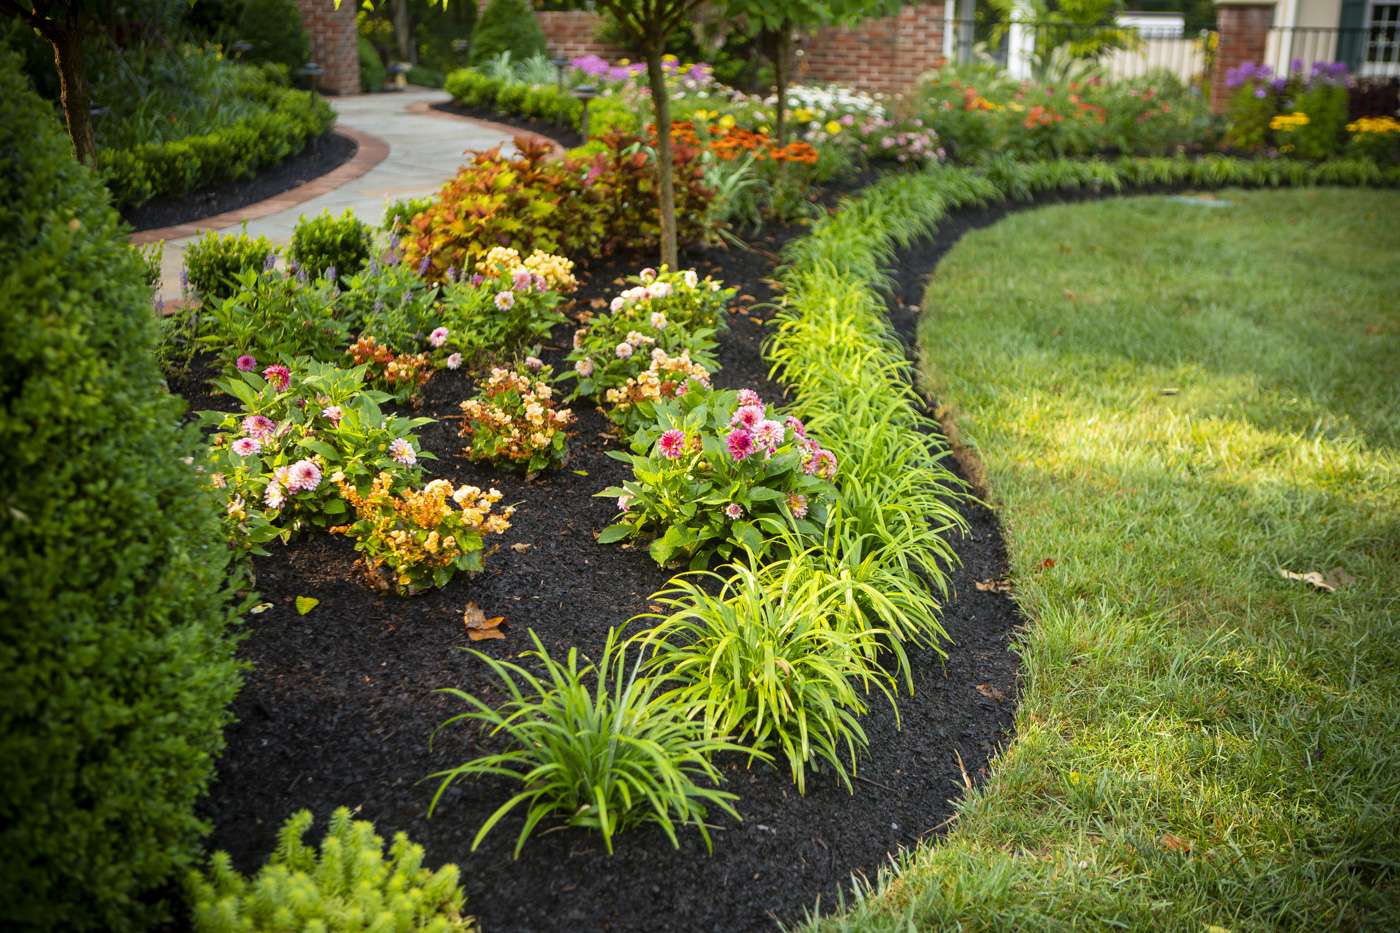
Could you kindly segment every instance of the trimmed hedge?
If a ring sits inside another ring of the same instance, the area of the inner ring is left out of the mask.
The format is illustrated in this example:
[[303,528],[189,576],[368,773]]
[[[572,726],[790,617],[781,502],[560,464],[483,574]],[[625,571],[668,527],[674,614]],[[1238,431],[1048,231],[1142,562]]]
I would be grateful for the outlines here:
[[166,921],[168,884],[195,865],[205,827],[195,814],[195,802],[208,786],[240,677],[227,629],[231,622],[230,553],[224,543],[218,506],[191,465],[199,438],[179,423],[182,404],[167,392],[156,362],[157,325],[140,255],[131,248],[98,178],[78,165],[51,109],[29,89],[12,56],[0,53],[0,292],[0,548],[0,844],[7,858],[0,880],[0,911],[11,928],[145,930]]
[[450,72],[445,79],[445,89],[459,103],[466,107],[493,110],[503,113],[551,122],[564,127],[580,128],[583,112],[583,104],[567,91],[562,91],[555,85],[530,85],[515,81],[507,81],[494,78],[472,68],[462,68]]
[[327,132],[335,122],[335,113],[323,99],[309,92],[278,86],[269,79],[249,87],[250,93],[268,105],[266,110],[209,133],[161,143],[149,143],[122,150],[102,150],[97,153],[96,169],[106,183],[118,208],[137,207],[155,197],[175,197],[208,185],[250,177],[261,167],[276,164],[301,151],[309,142]]

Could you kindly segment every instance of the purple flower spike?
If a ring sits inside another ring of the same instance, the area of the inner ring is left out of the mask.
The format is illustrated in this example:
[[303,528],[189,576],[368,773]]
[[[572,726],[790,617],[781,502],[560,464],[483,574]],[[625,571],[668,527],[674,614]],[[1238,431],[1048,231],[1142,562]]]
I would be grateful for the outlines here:
[[417,274],[420,276],[426,275],[430,262],[429,257],[424,256],[419,265]]

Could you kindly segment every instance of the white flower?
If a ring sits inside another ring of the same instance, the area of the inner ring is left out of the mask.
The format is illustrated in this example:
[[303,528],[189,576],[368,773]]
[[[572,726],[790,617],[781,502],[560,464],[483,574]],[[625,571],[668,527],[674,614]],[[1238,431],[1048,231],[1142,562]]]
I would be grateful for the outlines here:
[[612,299],[610,306],[611,311],[617,312],[623,309],[626,304],[626,300],[620,295]]
[[446,367],[451,370],[456,370],[461,367],[462,359],[462,354],[459,352],[455,352],[448,356],[445,362]]
[[664,330],[667,325],[667,319],[663,312],[656,311],[651,314],[650,319],[651,326],[656,330]]
[[687,287],[693,289],[697,287],[698,281],[698,274],[693,270],[686,270],[683,274],[683,281]]
[[616,356],[621,359],[626,359],[632,357],[634,350],[633,345],[625,341],[618,344],[615,350]]

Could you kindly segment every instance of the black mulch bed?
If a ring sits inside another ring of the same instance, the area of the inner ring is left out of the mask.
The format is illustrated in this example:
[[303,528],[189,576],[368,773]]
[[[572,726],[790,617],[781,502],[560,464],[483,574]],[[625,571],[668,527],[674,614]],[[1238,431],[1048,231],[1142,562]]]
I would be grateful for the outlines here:
[[[273,848],[275,831],[293,810],[310,808],[320,828],[336,805],[355,807],[387,837],[402,829],[426,848],[430,865],[458,861],[471,910],[488,930],[752,930],[798,920],[818,902],[829,909],[855,872],[873,877],[894,852],[940,832],[970,777],[977,781],[1011,725],[1018,670],[1008,645],[1020,618],[1008,596],[972,586],[1007,573],[1005,549],[995,514],[972,502],[961,507],[971,531],[956,542],[962,565],[951,570],[957,596],[946,608],[944,623],[954,641],[946,663],[928,651],[913,656],[917,692],[900,700],[901,730],[887,704],[876,703],[864,722],[871,742],[851,795],[828,773],[809,775],[807,795],[798,795],[785,769],[727,760],[722,765],[744,821],[717,818],[712,856],[694,831],[684,831],[679,851],[650,826],[623,834],[609,858],[598,835],[573,829],[535,833],[518,862],[511,859],[519,818],[498,825],[475,854],[468,851],[477,828],[516,788],[497,780],[460,783],[446,794],[432,819],[425,812],[437,784],[424,776],[478,755],[486,746],[478,726],[452,728],[427,747],[432,729],[463,706],[435,689],[456,686],[496,701],[504,697],[484,665],[469,654],[461,615],[468,600],[507,618],[505,639],[475,646],[500,658],[526,650],[531,627],[556,656],[577,645],[585,654],[600,649],[607,629],[640,612],[669,575],[651,562],[644,549],[597,545],[592,536],[613,516],[616,504],[591,494],[624,478],[624,465],[605,457],[604,418],[583,409],[567,467],[532,481],[454,457],[460,445],[450,420],[424,430],[421,441],[440,457],[429,469],[454,481],[496,486],[518,505],[512,528],[482,575],[412,600],[370,593],[354,575],[354,551],[346,540],[316,532],[255,562],[258,588],[273,608],[250,619],[240,654],[252,664],[204,814],[214,826],[211,846],[227,850],[242,870],[253,871]],[[770,234],[755,250],[713,249],[691,253],[684,261],[739,288],[738,310],[722,347],[721,385],[757,387],[767,398],[777,397],[759,353],[773,256],[790,231]],[[463,376],[442,374],[429,384],[420,413],[446,419],[470,390]],[[645,264],[632,256],[590,270],[576,307],[617,291],[615,279]],[[910,256],[921,279],[947,243]],[[544,355],[557,365],[570,333],[561,327]],[[303,618],[291,606],[297,595],[315,596],[321,604]],[[905,276],[900,303],[918,303],[917,282]],[[211,400],[187,379],[179,382],[198,408]]]
[[469,107],[453,100],[431,104],[431,108],[440,112],[484,120],[518,128],[551,138],[567,149],[583,145],[583,137],[576,129],[547,121],[534,119],[512,114],[505,114],[489,108]]
[[268,167],[251,178],[219,185],[178,197],[156,199],[122,212],[122,219],[138,231],[192,222],[246,206],[276,196],[329,173],[354,158],[358,145],[353,139],[332,130],[309,142],[302,151],[275,165]]

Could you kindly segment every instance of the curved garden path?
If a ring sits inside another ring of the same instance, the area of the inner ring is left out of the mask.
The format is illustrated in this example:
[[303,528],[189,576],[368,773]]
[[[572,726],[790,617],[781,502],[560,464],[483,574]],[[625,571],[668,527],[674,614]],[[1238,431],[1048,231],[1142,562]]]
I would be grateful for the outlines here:
[[[136,243],[165,239],[160,296],[168,302],[181,298],[180,275],[186,245],[205,231],[235,228],[246,220],[249,234],[265,236],[276,244],[288,243],[298,218],[328,210],[337,215],[348,208],[368,223],[379,224],[386,204],[401,198],[422,196],[436,191],[463,163],[463,152],[508,144],[512,133],[508,128],[460,117],[445,119],[427,106],[450,99],[444,91],[413,88],[405,92],[355,96],[329,99],[338,116],[337,129],[350,132],[360,144],[360,151],[351,164],[301,188],[319,186],[341,172],[344,181],[305,200],[297,198],[297,188],[265,201],[198,222],[133,235]],[[362,160],[375,160],[366,172]],[[350,168],[360,161],[359,171]]]

